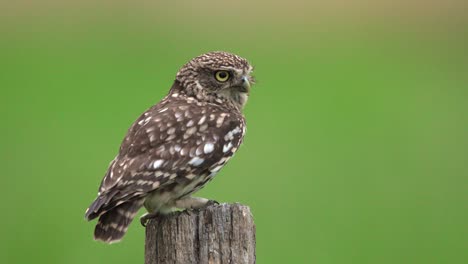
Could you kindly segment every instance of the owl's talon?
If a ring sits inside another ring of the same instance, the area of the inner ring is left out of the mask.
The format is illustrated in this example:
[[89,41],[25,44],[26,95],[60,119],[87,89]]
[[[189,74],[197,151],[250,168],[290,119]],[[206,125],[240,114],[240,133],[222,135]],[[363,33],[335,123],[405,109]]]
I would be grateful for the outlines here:
[[206,203],[206,207],[208,207],[214,205],[219,205],[219,202],[215,200],[210,200]]
[[183,210],[182,213],[189,215],[191,215],[191,210],[193,209],[185,209],[187,210]]
[[149,220],[152,219],[153,219],[159,216],[159,213],[153,212],[155,213],[147,213],[140,217],[140,222],[143,227],[146,227]]

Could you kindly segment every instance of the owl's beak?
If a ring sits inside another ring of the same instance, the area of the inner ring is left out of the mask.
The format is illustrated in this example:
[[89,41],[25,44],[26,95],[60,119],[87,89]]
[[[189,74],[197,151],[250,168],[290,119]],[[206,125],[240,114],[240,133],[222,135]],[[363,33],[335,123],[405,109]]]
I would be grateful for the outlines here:
[[242,88],[244,88],[240,91],[244,92],[249,93],[251,85],[247,76],[243,76],[242,79]]

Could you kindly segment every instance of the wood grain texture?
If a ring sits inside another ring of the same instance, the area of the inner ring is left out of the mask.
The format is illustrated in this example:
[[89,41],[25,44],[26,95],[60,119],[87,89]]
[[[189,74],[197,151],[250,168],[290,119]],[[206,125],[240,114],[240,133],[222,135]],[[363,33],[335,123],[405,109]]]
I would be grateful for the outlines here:
[[192,210],[172,213],[149,221],[146,228],[145,259],[145,264],[193,264],[197,263],[222,264],[250,264],[255,263],[255,225],[249,207],[237,203],[235,204],[223,204],[210,206],[201,210]]

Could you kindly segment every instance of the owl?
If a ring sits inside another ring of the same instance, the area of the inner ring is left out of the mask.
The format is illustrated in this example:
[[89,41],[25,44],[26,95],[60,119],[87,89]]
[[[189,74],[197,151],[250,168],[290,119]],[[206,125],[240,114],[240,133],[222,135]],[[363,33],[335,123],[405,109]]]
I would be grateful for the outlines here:
[[253,79],[251,75],[253,68],[246,59],[227,52],[210,52],[193,58],[178,71],[175,80],[166,97],[143,113],[130,127],[120,147],[118,154],[111,162],[98,190],[97,197],[85,212],[86,221],[99,218],[94,233],[94,239],[108,243],[117,242],[121,240],[139,209],[144,206],[148,212],[139,219],[143,225],[151,218],[179,209],[199,209],[216,201],[191,196],[212,179],[226,164],[238,149],[242,142],[246,129],[246,125],[242,110],[246,104]]

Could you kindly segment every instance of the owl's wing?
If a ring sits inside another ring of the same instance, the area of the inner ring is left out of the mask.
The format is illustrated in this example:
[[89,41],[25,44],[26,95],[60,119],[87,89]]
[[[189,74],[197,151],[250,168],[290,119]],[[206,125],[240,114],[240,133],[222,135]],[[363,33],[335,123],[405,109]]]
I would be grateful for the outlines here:
[[[147,193],[172,183],[180,183],[198,175],[208,174],[219,165],[220,160],[224,163],[235,152],[241,143],[244,130],[244,120],[242,116],[225,113],[216,107],[208,105],[201,107],[183,102],[173,102],[167,105],[164,101],[141,115],[131,127],[121,146],[119,154],[111,163],[100,187],[99,194],[94,206],[89,207],[88,213],[91,219],[97,216],[101,213],[129,200],[146,195]],[[222,160],[223,156],[227,156],[226,160]]]

